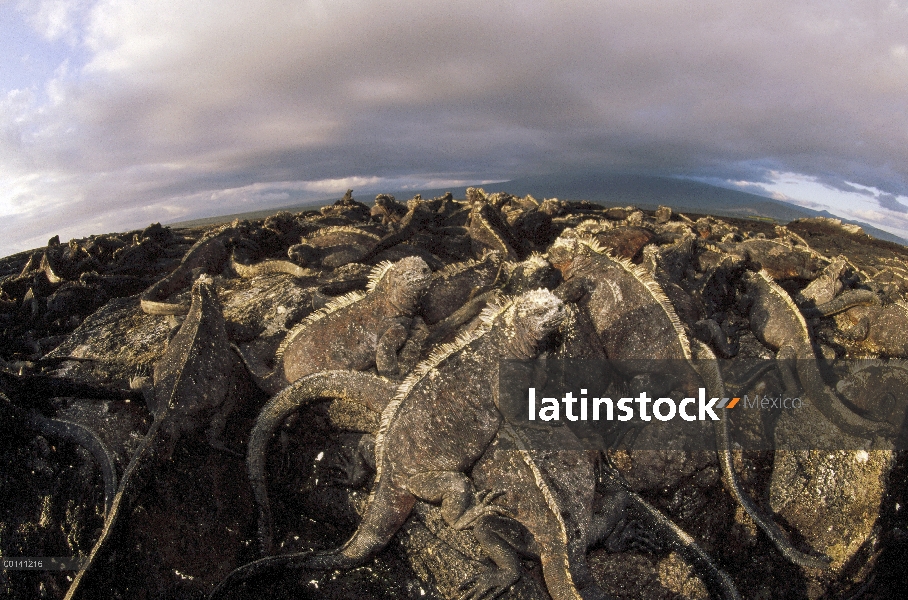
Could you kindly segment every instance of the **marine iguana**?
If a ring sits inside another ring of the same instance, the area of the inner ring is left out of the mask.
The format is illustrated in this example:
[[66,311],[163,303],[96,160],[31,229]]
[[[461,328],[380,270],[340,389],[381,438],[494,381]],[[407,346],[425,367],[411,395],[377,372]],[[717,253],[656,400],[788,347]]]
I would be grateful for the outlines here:
[[224,240],[235,232],[232,227],[226,227],[205,235],[190,248],[177,268],[170,274],[148,288],[140,297],[141,308],[145,313],[155,315],[180,315],[188,313],[189,307],[184,305],[167,303],[165,299],[174,293],[189,286],[198,272],[213,274],[219,272],[228,259],[228,252]]
[[[797,378],[807,395],[826,418],[843,432],[859,437],[863,437],[885,428],[884,424],[861,417],[846,406],[824,382],[817,363],[811,335],[803,316],[788,294],[779,286],[765,270],[746,274],[744,278],[747,292],[744,304],[750,303],[748,310],[750,326],[759,341],[776,352],[777,360],[796,359]],[[779,365],[792,381],[790,367],[783,362]]]
[[494,206],[481,188],[467,188],[467,198],[472,204],[470,216],[469,234],[474,255],[479,258],[489,250],[500,252],[505,259],[513,261],[522,259],[526,254],[519,240],[515,236],[498,208]]
[[491,252],[479,260],[472,259],[452,264],[434,273],[426,291],[420,302],[420,311],[427,324],[433,325],[451,315],[467,301],[491,288],[499,278],[503,264],[499,253]]
[[[547,290],[535,290],[484,311],[482,326],[439,348],[404,380],[393,399],[384,409],[376,442],[376,479],[359,529],[345,545],[327,554],[297,553],[262,559],[235,570],[212,593],[211,598],[221,597],[230,587],[277,565],[318,571],[352,568],[365,562],[385,547],[409,515],[417,499],[440,504],[444,520],[455,529],[470,528],[479,516],[500,511],[491,505],[495,494],[479,494],[475,503],[472,483],[465,474],[483,454],[496,435],[503,420],[493,396],[498,383],[498,361],[504,359],[529,359],[537,356],[542,344],[558,326],[564,314],[562,302]],[[315,374],[298,382],[282,394],[287,402],[298,405],[314,400],[321,392],[312,392],[313,386],[331,375]]]
[[843,292],[828,302],[811,307],[802,308],[802,314],[807,318],[813,318],[831,316],[840,313],[857,306],[863,306],[880,305],[881,301],[878,295],[873,290],[859,289],[852,289]]
[[741,242],[728,244],[722,243],[716,244],[729,254],[736,254],[754,263],[758,264],[775,280],[799,278],[812,280],[817,276],[821,266],[821,256],[808,247],[800,247],[796,244],[789,243],[783,239],[770,239],[752,238]]
[[394,196],[387,194],[378,194],[375,199],[374,205],[370,211],[370,215],[372,219],[380,220],[382,224],[389,224],[398,223],[407,212],[406,205],[397,201]]
[[[715,356],[709,349],[701,344],[692,347],[684,327],[660,286],[645,270],[625,260],[603,254],[597,242],[591,239],[559,237],[549,250],[550,259],[564,274],[566,286],[580,288],[579,306],[589,315],[609,359],[634,361],[639,367],[646,368],[640,361],[681,360],[689,366],[688,379],[702,379],[711,397],[724,397],[724,387]],[[787,558],[800,565],[821,568],[826,565],[825,561],[805,554],[795,549],[780,532],[774,522],[763,516],[754,503],[745,494],[732,467],[725,411],[721,410],[720,420],[715,423],[718,457],[726,483],[740,504]]]
[[[476,278],[476,287],[472,290],[474,294],[457,309],[440,321],[434,324],[424,343],[429,347],[440,341],[447,341],[463,326],[472,320],[475,325],[478,316],[487,305],[497,303],[500,295],[514,296],[538,288],[554,289],[560,281],[560,274],[541,254],[533,253],[526,260],[519,262],[503,262],[494,274],[495,278],[485,287],[490,289],[480,292],[484,278]],[[498,263],[498,253],[492,253],[496,258],[495,263]],[[485,277],[490,277],[493,272],[487,271]]]
[[595,584],[586,564],[586,552],[589,546],[606,541],[614,551],[621,551],[626,542],[647,544],[647,540],[632,541],[617,526],[627,518],[628,509],[634,508],[666,535],[672,546],[691,559],[716,597],[732,600],[741,598],[732,582],[695,540],[636,493],[613,468],[609,473],[613,482],[606,484],[602,477],[603,458],[596,452],[581,448],[569,428],[523,428],[504,423],[495,441],[473,468],[472,475],[477,487],[504,490],[495,500],[509,515],[486,514],[479,517],[473,527],[473,532],[496,564],[497,570],[484,574],[475,580],[464,597],[475,598],[495,597],[520,576],[520,557],[534,556],[540,559],[547,588],[552,598],[605,598],[603,591]]
[[153,392],[149,404],[154,419],[141,444],[124,471],[118,491],[106,516],[102,531],[82,569],[78,572],[66,595],[66,600],[91,597],[90,587],[98,584],[113,566],[105,563],[113,542],[128,517],[159,462],[168,458],[182,436],[196,431],[201,424],[209,423],[208,439],[216,445],[226,419],[226,412],[232,407],[224,403],[230,387],[229,375],[236,361],[229,349],[224,320],[213,286],[208,278],[201,278],[193,284],[191,308],[179,330],[169,343],[163,357],[154,365]]
[[[500,506],[508,516],[490,513],[479,516],[473,527],[474,534],[495,563],[495,568],[477,578],[467,590],[464,598],[491,598],[507,590],[520,576],[520,555],[536,556],[540,559],[548,592],[554,600],[569,599],[589,600],[608,597],[595,582],[586,563],[587,548],[613,532],[618,520],[623,519],[628,508],[635,507],[667,534],[680,551],[695,558],[715,588],[716,595],[727,600],[740,600],[739,595],[729,577],[717,567],[706,552],[687,534],[634,492],[616,471],[612,477],[619,483],[604,489],[595,472],[601,465],[597,451],[584,450],[569,428],[523,428],[505,422],[493,443],[472,469],[472,476],[477,487],[503,491],[494,500],[494,506]],[[594,496],[597,492],[603,495],[598,512],[594,510]],[[525,527],[529,537],[513,527],[513,520]]]
[[430,269],[419,257],[409,257],[395,263],[382,263],[373,270],[367,291],[350,293],[331,302],[323,308],[311,314],[289,332],[276,352],[275,361],[276,368],[269,373],[251,364],[235,346],[261,389],[273,394],[300,378],[318,371],[343,369],[364,370],[374,365],[380,374],[398,375],[397,352],[407,339],[409,327],[420,298],[430,279]]
[[851,307],[835,317],[842,333],[833,336],[841,343],[864,355],[868,355],[908,358],[908,338],[904,335],[908,327],[908,303],[900,300],[892,303]]
[[591,318],[609,359],[631,359],[641,357],[654,360],[667,359],[690,359],[689,343],[681,322],[658,283],[644,270],[626,260],[607,256],[596,240],[561,236],[552,244],[548,254],[550,262],[563,273],[565,285],[576,288],[575,295],[579,294],[578,303]]
[[[539,557],[547,590],[553,600],[604,600],[608,597],[596,583],[586,562],[586,552],[592,541],[593,525],[593,505],[596,483],[594,472],[596,452],[581,449],[579,441],[567,427],[523,430],[505,421],[492,442],[470,471],[473,481],[479,489],[495,490],[492,506],[501,507],[501,515],[490,511],[477,517],[472,531],[494,564],[464,586],[464,599],[495,597],[503,593],[519,579],[523,571],[520,561],[521,554]],[[514,522],[525,528],[529,536],[523,535]]]
[[302,265],[314,264],[320,261],[323,266],[329,268],[336,268],[350,262],[355,261],[374,247],[382,239],[377,234],[358,227],[348,226],[330,226],[322,228],[303,237],[300,243],[292,246],[288,250],[288,257]]
[[418,199],[408,202],[408,211],[398,223],[398,229],[383,237],[369,250],[357,258],[357,262],[367,262],[373,259],[383,252],[413,237],[417,232],[440,225],[443,219],[443,215],[431,210],[427,202]]
[[821,305],[834,299],[843,289],[842,277],[849,266],[849,262],[846,257],[839,255],[823,268],[819,275],[802,290],[795,295],[793,299],[798,306]]
[[317,276],[320,272],[302,267],[292,262],[283,260],[267,260],[252,264],[245,264],[237,260],[235,254],[231,254],[230,261],[230,266],[240,277],[247,278],[273,273],[285,273],[300,278]]

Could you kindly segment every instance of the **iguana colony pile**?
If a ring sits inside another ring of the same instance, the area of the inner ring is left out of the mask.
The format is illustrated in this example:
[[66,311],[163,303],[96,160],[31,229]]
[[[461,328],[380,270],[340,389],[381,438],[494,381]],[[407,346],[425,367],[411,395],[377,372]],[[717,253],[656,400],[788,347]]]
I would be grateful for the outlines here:
[[[812,399],[814,412],[751,425],[753,435],[767,438],[823,421],[839,436],[870,436],[902,425],[899,399],[874,397],[872,385],[908,383],[908,252],[825,218],[778,225],[765,222],[679,214],[510,195],[469,188],[466,199],[416,197],[404,203],[380,194],[371,208],[347,195],[331,207],[208,228],[172,229],[155,224],[141,231],[76,240],[0,259],[0,412],[8,425],[0,441],[0,552],[4,556],[72,556],[85,558],[80,572],[0,571],[0,590],[11,597],[84,598],[407,597],[468,598],[748,598],[893,597],[900,589],[908,528],[906,455],[882,449],[830,452],[735,452],[724,419],[715,426],[716,452],[640,450],[633,435],[617,439],[607,452],[587,450],[567,428],[522,429],[504,420],[497,404],[498,361],[508,358],[676,359],[688,365],[681,385],[722,398],[726,387],[717,357],[776,358],[779,385]],[[834,377],[820,367],[831,357],[875,359]],[[535,450],[541,440],[558,451]]]

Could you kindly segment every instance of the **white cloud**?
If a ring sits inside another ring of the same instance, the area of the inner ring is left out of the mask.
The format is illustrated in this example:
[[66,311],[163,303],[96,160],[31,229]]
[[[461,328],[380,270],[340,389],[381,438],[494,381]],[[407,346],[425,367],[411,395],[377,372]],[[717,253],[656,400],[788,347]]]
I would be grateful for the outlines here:
[[48,39],[69,39],[89,55],[66,65],[46,86],[47,102],[22,94],[2,101],[17,117],[0,115],[0,185],[17,180],[17,197],[0,206],[37,206],[50,198],[80,214],[85,200],[112,225],[116,214],[148,214],[148,206],[167,206],[170,215],[180,202],[212,191],[361,177],[390,182],[400,178],[496,179],[563,168],[600,167],[747,182],[769,181],[771,170],[821,177],[829,186],[857,182],[889,194],[908,194],[908,91],[902,54],[908,22],[903,3],[864,1],[801,4],[786,2],[601,2],[573,0],[558,3],[476,0],[444,4],[397,0],[283,2],[139,0],[35,0],[18,5]]
[[17,7],[26,17],[29,23],[42,35],[49,41],[63,40],[74,46],[79,41],[79,21],[86,8],[87,2],[83,0],[20,0]]

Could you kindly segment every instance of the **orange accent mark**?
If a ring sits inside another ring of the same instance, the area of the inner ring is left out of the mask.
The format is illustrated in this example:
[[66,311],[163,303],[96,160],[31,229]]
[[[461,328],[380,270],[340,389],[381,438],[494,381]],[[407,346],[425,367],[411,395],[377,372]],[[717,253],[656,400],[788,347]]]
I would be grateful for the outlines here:
[[727,410],[732,408],[737,404],[740,399],[741,398],[736,397],[732,399],[732,401],[726,406]]

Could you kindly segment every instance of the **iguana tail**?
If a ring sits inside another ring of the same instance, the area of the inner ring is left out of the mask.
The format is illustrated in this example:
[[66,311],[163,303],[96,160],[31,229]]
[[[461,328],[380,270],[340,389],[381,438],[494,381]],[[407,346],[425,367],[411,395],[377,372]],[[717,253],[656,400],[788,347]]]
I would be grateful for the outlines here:
[[272,398],[260,413],[251,432],[248,444],[247,469],[259,510],[258,532],[261,551],[266,555],[272,552],[272,523],[265,471],[267,445],[274,432],[287,417],[302,406],[323,398],[341,398],[358,403],[375,412],[381,413],[385,406],[395,395],[398,384],[373,374],[353,371],[326,371],[301,378]]
[[291,275],[298,278],[316,276],[319,272],[302,267],[292,262],[283,260],[267,260],[256,264],[248,265],[238,262],[233,254],[231,255],[230,262],[230,266],[240,277],[247,278],[251,278],[260,275],[272,273],[283,273]]
[[159,447],[161,420],[155,420],[146,435],[142,444],[130,461],[121,479],[120,486],[106,515],[101,533],[94,545],[88,558],[74,579],[68,590],[64,600],[72,600],[86,597],[86,592],[79,590],[85,590],[84,580],[92,573],[92,569],[98,562],[102,553],[107,551],[109,541],[115,537],[121,516],[124,512],[128,514],[133,504],[148,481],[154,465],[153,455],[159,451]]
[[636,505],[638,509],[651,518],[660,529],[669,532],[679,550],[703,570],[705,575],[709,575],[709,581],[704,580],[706,584],[711,584],[715,592],[724,600],[742,600],[730,577],[715,564],[710,556],[697,544],[696,540],[635,492],[619,473],[608,466],[603,465],[610,476],[626,493],[629,501]]
[[881,304],[879,296],[874,292],[870,290],[855,289],[844,292],[830,301],[811,308],[806,308],[802,310],[802,314],[806,317],[810,318],[831,316],[845,311],[855,306]]
[[[825,556],[813,556],[799,551],[790,543],[771,518],[766,516],[742,488],[733,466],[733,459],[731,453],[726,409],[720,409],[721,413],[719,421],[714,421],[717,453],[724,481],[738,502],[759,527],[771,540],[783,556],[792,562],[802,567],[824,569],[829,566],[830,559]],[[706,385],[710,397],[724,398],[725,387],[716,359],[711,350],[701,343],[696,343],[694,347],[699,359],[696,364],[696,369]]]
[[335,551],[324,553],[301,552],[262,558],[235,569],[211,593],[208,600],[215,600],[222,597],[231,589],[276,568],[288,568],[310,570],[319,572],[350,569],[365,563],[386,545],[410,514],[416,499],[410,492],[396,488],[389,484],[380,482],[370,498],[370,502],[360,526],[348,542]]
[[182,304],[170,303],[159,300],[159,298],[165,298],[177,290],[187,287],[192,282],[192,272],[180,266],[174,272],[158,281],[140,295],[140,305],[143,311],[147,314],[159,316],[174,315],[186,315],[190,308],[189,304]]
[[42,434],[70,441],[88,450],[100,468],[105,491],[105,515],[109,513],[117,488],[117,475],[112,455],[103,442],[94,431],[82,425],[68,421],[44,417],[37,410],[32,409],[27,412],[17,406],[4,394],[0,391],[0,411],[10,411],[17,422],[24,422],[32,429]]
[[44,435],[49,435],[71,441],[88,450],[91,454],[101,471],[105,494],[105,515],[109,514],[117,491],[117,477],[116,470],[112,455],[104,443],[94,431],[82,425],[68,421],[44,417],[34,410],[29,417],[30,424]]
[[228,591],[242,583],[275,569],[292,567],[297,565],[313,553],[307,551],[282,555],[265,557],[246,564],[234,570],[218,584],[208,597],[208,600],[217,600],[225,596]]

